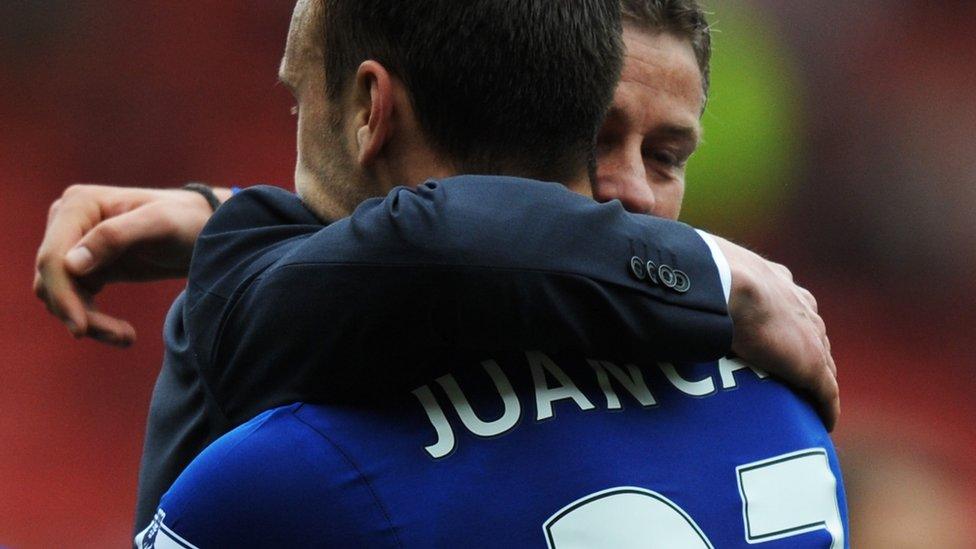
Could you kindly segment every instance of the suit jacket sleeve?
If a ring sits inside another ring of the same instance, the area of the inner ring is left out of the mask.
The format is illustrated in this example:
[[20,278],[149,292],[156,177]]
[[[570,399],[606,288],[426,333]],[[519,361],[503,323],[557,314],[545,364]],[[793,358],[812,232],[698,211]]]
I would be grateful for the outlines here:
[[[415,367],[434,357],[465,352],[473,355],[530,349],[552,352],[580,352],[592,357],[632,360],[714,360],[730,350],[732,331],[720,270],[706,241],[692,228],[682,223],[625,212],[618,202],[599,204],[555,184],[501,177],[465,176],[424,183],[416,189],[396,188],[385,198],[366,201],[354,214],[293,243],[273,263],[229,295],[229,302],[211,336],[198,341],[205,379],[222,411],[234,425],[265,409],[285,402],[350,397],[377,375],[402,374],[406,364]],[[647,271],[648,261],[688,277],[679,284]]]

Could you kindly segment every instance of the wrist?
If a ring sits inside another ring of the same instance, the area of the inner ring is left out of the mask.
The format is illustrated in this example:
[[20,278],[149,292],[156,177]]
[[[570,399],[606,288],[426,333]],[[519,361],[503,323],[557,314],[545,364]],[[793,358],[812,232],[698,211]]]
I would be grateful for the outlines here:
[[220,206],[222,202],[215,193],[212,187],[203,183],[196,182],[192,182],[183,186],[182,189],[184,190],[193,192],[201,196],[207,203],[211,211],[214,212]]
[[[183,187],[176,189],[170,189],[165,192],[174,192],[178,193],[182,196],[191,198],[188,202],[192,202],[194,209],[206,210],[209,217],[213,210],[210,203],[205,196],[198,191]],[[232,189],[220,187],[214,187],[210,189],[220,205],[221,205],[233,196],[234,192]]]
[[756,313],[757,303],[761,298],[761,282],[756,270],[757,263],[763,261],[759,256],[748,250],[716,235],[715,240],[727,260],[731,279],[731,289],[729,299],[729,310],[734,320],[745,311]]
[[215,195],[221,203],[225,202],[234,194],[232,190],[228,188],[215,187],[211,189]]

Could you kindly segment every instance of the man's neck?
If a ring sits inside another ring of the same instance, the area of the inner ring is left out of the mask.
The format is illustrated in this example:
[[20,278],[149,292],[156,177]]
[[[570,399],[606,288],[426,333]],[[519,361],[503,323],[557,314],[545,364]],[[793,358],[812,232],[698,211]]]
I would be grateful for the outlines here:
[[[443,164],[435,162],[426,167],[414,165],[407,169],[402,170],[399,177],[395,177],[392,171],[379,178],[372,178],[371,184],[365,184],[349,186],[314,186],[312,192],[303,191],[299,187],[299,195],[309,208],[325,221],[332,221],[349,215],[363,201],[370,198],[384,196],[397,186],[415,187],[430,179],[444,179],[468,173],[447,167]],[[554,182],[563,184],[568,190],[581,195],[591,197],[592,193],[589,176],[584,173],[567,180]],[[505,173],[500,175],[530,179],[538,178],[516,173]]]

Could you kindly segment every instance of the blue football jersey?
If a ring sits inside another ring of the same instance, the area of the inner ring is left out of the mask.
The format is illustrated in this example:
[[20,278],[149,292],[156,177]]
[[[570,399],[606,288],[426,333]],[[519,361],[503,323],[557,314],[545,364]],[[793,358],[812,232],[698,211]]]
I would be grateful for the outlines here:
[[701,364],[629,363],[527,351],[428,367],[439,373],[410,386],[390,386],[381,375],[371,380],[375,396],[340,404],[294,404],[269,410],[216,441],[188,467],[162,500],[152,525],[137,538],[140,547],[543,547],[563,549],[587,547],[700,548],[843,548],[849,546],[846,503],[838,460],[829,437],[811,406],[762,372],[733,359]]

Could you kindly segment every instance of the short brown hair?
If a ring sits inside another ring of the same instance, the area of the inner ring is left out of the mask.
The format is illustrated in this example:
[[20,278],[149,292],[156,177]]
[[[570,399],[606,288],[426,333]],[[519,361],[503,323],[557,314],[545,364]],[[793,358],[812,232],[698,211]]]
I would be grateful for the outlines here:
[[621,10],[624,21],[632,23],[646,30],[658,32],[669,32],[688,39],[692,45],[702,76],[704,97],[708,98],[711,49],[710,27],[707,22],[705,12],[697,0],[621,0]]
[[420,123],[428,138],[464,172],[518,175],[557,181],[568,179],[587,166],[595,138],[613,96],[622,64],[620,0],[324,0],[326,85],[334,98],[346,87],[362,60],[375,59],[406,83]]

